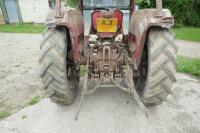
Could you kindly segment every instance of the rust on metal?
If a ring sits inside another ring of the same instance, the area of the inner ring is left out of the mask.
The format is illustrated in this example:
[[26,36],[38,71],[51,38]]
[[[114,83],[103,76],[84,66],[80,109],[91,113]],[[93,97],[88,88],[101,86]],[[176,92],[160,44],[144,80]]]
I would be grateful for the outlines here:
[[55,10],[56,14],[56,17],[62,17],[61,6],[61,0],[56,0],[56,6]]
[[[57,0],[58,5],[56,5],[56,11],[49,11],[51,12],[47,15],[46,19],[47,23],[49,21],[57,21],[54,23],[58,26],[65,26],[69,31],[72,48],[73,53],[72,51],[74,62],[76,63],[80,61],[80,55],[82,50],[83,52],[84,42],[84,25],[82,13],[78,10],[73,9],[68,6],[67,7],[63,6],[60,7],[60,0]],[[58,16],[59,14],[59,18]]]
[[130,31],[130,36],[133,36],[134,39],[130,40],[129,41],[129,47],[134,47],[130,45],[135,45],[135,50],[133,53],[133,57],[139,64],[143,50],[143,46],[146,38],[146,35],[148,31],[151,27],[155,27],[167,28],[167,29],[171,28],[174,24],[174,19],[171,13],[168,9],[160,9],[162,10],[154,9],[142,9],[144,10],[135,11],[131,18],[130,22],[129,33]]

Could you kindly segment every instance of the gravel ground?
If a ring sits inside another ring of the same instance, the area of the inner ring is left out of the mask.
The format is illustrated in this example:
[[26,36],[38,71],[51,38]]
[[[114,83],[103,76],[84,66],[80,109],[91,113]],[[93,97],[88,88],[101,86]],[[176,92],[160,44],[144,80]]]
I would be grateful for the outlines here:
[[[191,78],[181,74],[177,74],[178,82],[174,87],[174,90],[176,99],[169,97],[168,101],[157,107],[149,108],[151,116],[149,119],[146,118],[137,105],[127,94],[115,89],[105,89],[97,91],[95,94],[86,99],[81,110],[80,119],[76,122],[72,121],[79,98],[78,97],[74,104],[68,107],[54,104],[49,101],[49,99],[45,99],[35,106],[28,107],[6,119],[0,122],[0,133],[61,133],[65,132],[76,133],[82,132],[83,133],[89,132],[93,133],[96,132],[103,133],[108,132],[123,133],[134,131],[138,132],[159,133],[171,132],[178,133],[200,133],[200,112],[199,114],[200,106],[200,83],[198,79]],[[41,34],[18,34],[0,33],[0,112],[5,111],[16,112],[24,106],[26,102],[36,95],[43,96],[43,92],[41,89],[41,83],[38,74],[38,61],[39,45],[41,38]],[[176,44],[179,48],[179,55],[191,57],[200,57],[200,43],[176,40]]]
[[41,35],[37,34],[18,34],[0,33],[0,106],[0,112],[3,111],[15,112],[16,111],[23,107],[25,103],[29,100],[35,95],[40,95],[41,91],[40,89],[41,83],[40,85],[40,80],[37,74],[38,68],[38,59],[39,47],[38,47],[41,39]]
[[73,121],[80,96],[76,99],[75,103],[69,106],[63,106],[57,105],[53,103],[48,99],[44,99],[39,103],[33,106],[26,108],[1,122],[0,123],[0,133],[132,133],[130,132],[139,133],[200,133],[200,86],[200,81],[196,79],[180,74],[177,75],[178,80],[177,84],[173,88],[175,98],[169,96],[166,102],[156,107],[152,107],[148,108],[149,114],[151,115],[147,119],[134,100],[130,96],[123,92],[119,90],[114,88],[106,89],[101,89],[96,92],[92,95],[88,96],[84,101],[79,115],[79,119],[77,121]]
[[178,55],[182,55],[188,57],[196,57],[200,58],[200,43],[198,42],[194,42],[182,40],[176,40],[176,45],[178,46],[179,50]]

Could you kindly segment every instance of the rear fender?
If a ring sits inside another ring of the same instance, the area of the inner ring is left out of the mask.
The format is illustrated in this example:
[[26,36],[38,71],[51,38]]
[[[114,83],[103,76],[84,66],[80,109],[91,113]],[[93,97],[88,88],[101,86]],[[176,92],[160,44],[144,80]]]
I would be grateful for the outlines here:
[[63,5],[61,12],[62,10],[62,16],[58,17],[56,17],[56,15],[55,11],[50,11],[48,15],[47,16],[46,21],[45,23],[47,27],[51,27],[62,26],[66,27],[68,30],[70,35],[70,39],[72,48],[72,52],[74,61],[76,63],[80,62],[80,54],[83,50],[84,40],[84,23],[82,13],[79,11],[69,7],[64,7]]
[[128,41],[129,49],[135,62],[137,62],[136,69],[137,69],[141,60],[142,55],[143,51],[144,45],[147,35],[148,32],[151,27],[158,27],[170,29],[174,24],[174,19],[171,13],[168,9],[163,9],[159,10],[155,9],[142,9],[144,10],[135,11],[131,18],[130,22],[129,33],[129,39]]

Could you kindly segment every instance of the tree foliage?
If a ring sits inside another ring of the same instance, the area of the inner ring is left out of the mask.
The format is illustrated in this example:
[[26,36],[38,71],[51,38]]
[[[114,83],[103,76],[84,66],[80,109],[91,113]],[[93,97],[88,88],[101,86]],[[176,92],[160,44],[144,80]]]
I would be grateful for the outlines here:
[[[163,0],[163,4],[164,8],[168,8],[170,9],[172,13],[175,18],[175,20],[177,24],[181,24],[191,26],[196,26],[200,27],[200,0]],[[138,3],[141,8],[151,8],[156,6],[156,0],[151,0],[150,4],[148,4],[147,0],[143,0]]]

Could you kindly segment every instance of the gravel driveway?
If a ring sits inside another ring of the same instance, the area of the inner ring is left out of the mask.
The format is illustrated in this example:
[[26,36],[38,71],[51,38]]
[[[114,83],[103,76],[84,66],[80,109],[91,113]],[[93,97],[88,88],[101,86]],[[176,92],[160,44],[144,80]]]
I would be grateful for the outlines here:
[[[72,105],[68,107],[56,105],[52,103],[47,99],[32,107],[28,107],[8,118],[0,122],[0,133],[73,133],[86,133],[90,132],[92,133],[96,132],[103,133],[111,132],[118,133],[123,133],[135,131],[139,133],[145,132],[152,133],[166,133],[170,132],[179,133],[200,133],[200,115],[199,111],[200,109],[200,83],[198,79],[191,78],[181,74],[177,74],[178,82],[174,87],[175,96],[177,100],[171,97],[169,97],[168,101],[157,107],[149,108],[149,110],[152,116],[148,120],[140,110],[136,103],[127,94],[115,89],[105,89],[97,91],[95,94],[87,98],[82,107],[79,121],[75,122],[72,120],[78,100]],[[0,33],[0,111],[8,110],[12,112],[15,112],[22,108],[27,101],[34,95],[42,95],[41,84],[38,75],[38,61],[39,45],[41,38],[41,34],[18,34]],[[179,54],[184,56],[195,57],[200,57],[200,44],[186,41],[177,40],[176,44],[179,48]]]
[[49,99],[45,99],[39,103],[33,106],[24,109],[18,113],[1,122],[0,123],[0,133],[132,133],[177,133],[200,133],[200,86],[200,82],[197,80],[181,74],[177,75],[178,80],[177,84],[173,88],[175,98],[169,96],[166,102],[156,107],[152,107],[148,108],[150,116],[149,118],[146,118],[144,114],[140,109],[137,104],[130,96],[123,92],[119,90],[114,88],[106,89],[101,89],[96,92],[92,95],[88,96],[84,101],[80,112],[78,121],[74,121],[75,112],[77,107],[80,96],[76,99],[75,103],[69,106],[62,106],[52,103]]
[[182,55],[188,57],[196,57],[200,58],[200,43],[198,42],[194,42],[182,40],[176,40],[176,45],[178,46],[179,50],[178,55]]
[[37,75],[38,67],[38,62],[39,44],[41,39],[41,35],[37,34],[18,34],[0,33],[0,111],[9,111],[14,112],[18,110],[20,108],[34,95],[39,95],[41,91],[40,90],[40,81]]

